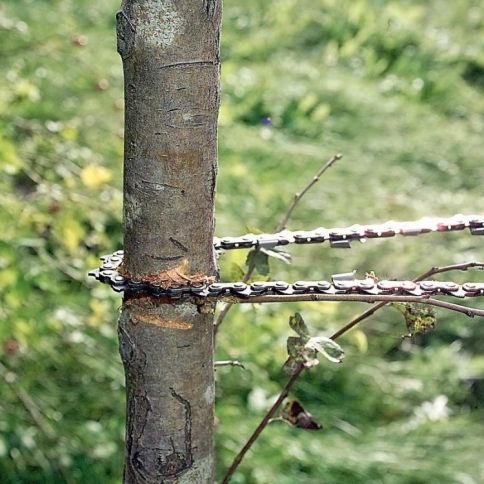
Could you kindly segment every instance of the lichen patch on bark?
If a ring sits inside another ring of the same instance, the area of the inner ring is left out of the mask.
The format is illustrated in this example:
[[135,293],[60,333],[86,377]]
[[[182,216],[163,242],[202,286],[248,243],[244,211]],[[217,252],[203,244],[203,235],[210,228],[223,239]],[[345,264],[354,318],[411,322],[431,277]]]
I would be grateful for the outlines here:
[[174,0],[161,0],[133,4],[133,17],[143,19],[136,27],[138,32],[143,39],[145,43],[157,47],[168,47],[174,42],[175,38],[183,32],[183,19],[178,15]]
[[136,198],[131,195],[128,192],[124,194],[124,215],[125,213],[124,222],[126,230],[130,230],[135,223],[136,219],[140,217],[142,212],[141,206]]

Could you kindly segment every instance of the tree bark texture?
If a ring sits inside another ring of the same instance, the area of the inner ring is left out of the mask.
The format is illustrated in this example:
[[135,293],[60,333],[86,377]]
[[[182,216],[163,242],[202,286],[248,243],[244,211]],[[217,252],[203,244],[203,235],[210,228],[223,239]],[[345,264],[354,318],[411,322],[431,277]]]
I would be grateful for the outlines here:
[[[165,286],[212,279],[216,276],[216,265],[213,252],[214,198],[217,168],[217,123],[219,100],[219,36],[222,0],[124,0],[117,16],[118,49],[123,61],[125,84],[124,239],[124,273],[134,279],[155,282]],[[213,304],[178,303],[127,293],[124,298],[119,324],[120,353],[125,367],[127,392],[127,414],[124,483],[204,483],[214,481],[213,418],[214,391],[213,370]]]

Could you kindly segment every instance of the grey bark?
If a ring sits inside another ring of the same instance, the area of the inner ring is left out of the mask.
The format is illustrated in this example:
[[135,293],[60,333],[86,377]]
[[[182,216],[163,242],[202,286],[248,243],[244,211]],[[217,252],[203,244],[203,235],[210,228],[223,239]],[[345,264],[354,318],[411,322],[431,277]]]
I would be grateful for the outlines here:
[[[217,165],[217,122],[219,99],[219,39],[221,0],[124,0],[117,18],[118,49],[123,61],[125,84],[124,239],[125,253],[123,271],[134,279],[157,281],[165,285],[217,276],[213,250],[213,210]],[[127,392],[127,415],[124,483],[204,483],[214,481],[213,418],[214,391],[213,370],[213,305],[197,305],[191,302],[172,303],[147,296],[141,297],[126,293],[119,322],[120,353],[125,367]]]

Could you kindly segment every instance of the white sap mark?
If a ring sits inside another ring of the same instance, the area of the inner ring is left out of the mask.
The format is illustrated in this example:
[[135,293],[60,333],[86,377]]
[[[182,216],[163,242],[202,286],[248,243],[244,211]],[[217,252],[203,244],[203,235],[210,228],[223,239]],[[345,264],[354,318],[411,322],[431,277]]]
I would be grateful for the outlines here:
[[159,47],[167,47],[172,44],[177,35],[181,34],[183,30],[183,23],[177,12],[174,0],[160,0],[148,2],[136,3],[133,6],[134,13],[133,18],[137,19],[136,31],[139,36],[146,44]]
[[140,205],[137,199],[128,193],[126,193],[124,203],[124,222],[127,229],[131,229],[134,224],[136,219],[138,219],[141,215],[142,210]]
[[206,389],[204,393],[204,398],[207,403],[207,404],[212,405],[215,399],[215,390],[214,385],[209,385]]

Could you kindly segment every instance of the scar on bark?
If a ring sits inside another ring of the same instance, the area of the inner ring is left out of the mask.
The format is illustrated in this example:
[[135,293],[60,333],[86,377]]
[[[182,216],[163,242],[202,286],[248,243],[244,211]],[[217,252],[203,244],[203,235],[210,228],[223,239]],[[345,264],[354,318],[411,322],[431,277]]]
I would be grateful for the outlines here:
[[173,452],[166,457],[164,463],[160,466],[160,470],[163,476],[176,477],[192,466],[193,462],[193,458],[191,446],[192,419],[191,414],[191,406],[189,401],[185,399],[171,387],[170,392],[175,399],[183,405],[185,415],[184,438],[184,452],[177,451],[174,445],[173,439],[170,438]]
[[143,193],[148,194],[155,194],[167,190],[183,191],[181,188],[168,184],[160,182],[155,182],[141,179],[140,181],[135,181],[135,189]]
[[188,250],[186,246],[181,243],[181,242],[176,239],[172,237],[169,237],[169,239],[173,244],[174,245],[178,248],[184,252],[188,252]]
[[[142,277],[134,277],[126,271],[125,267],[122,264],[118,270],[123,276],[129,279],[134,279],[140,282],[158,286],[163,289],[167,289],[171,287],[186,286],[204,284],[212,284],[216,279],[212,276],[207,276],[199,272],[191,275],[187,274],[188,268],[188,260],[184,259],[178,266],[156,274],[149,274]],[[174,260],[177,260],[183,256],[176,256]],[[155,258],[157,256],[149,256]]]
[[149,314],[131,313],[131,317],[138,322],[153,325],[161,328],[183,330],[188,330],[192,328],[193,324],[181,321],[175,320],[168,320],[159,315],[153,314]]
[[220,11],[220,1],[218,0],[203,0],[203,7],[207,16],[210,20],[214,18],[216,14],[219,15]]

